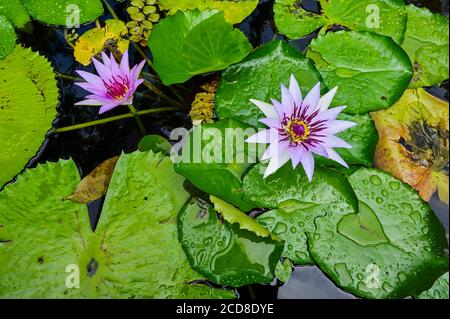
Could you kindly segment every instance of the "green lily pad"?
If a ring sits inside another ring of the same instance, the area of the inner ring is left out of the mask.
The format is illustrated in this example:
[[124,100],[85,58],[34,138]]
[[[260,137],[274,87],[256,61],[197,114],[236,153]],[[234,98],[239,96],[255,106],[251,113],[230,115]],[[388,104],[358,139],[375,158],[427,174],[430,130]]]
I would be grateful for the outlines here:
[[449,299],[449,272],[446,273],[437,279],[431,288],[423,292],[415,298],[420,299]]
[[4,15],[15,27],[20,27],[24,25],[30,21],[30,17],[24,8],[20,0],[3,0],[0,4],[0,15]]
[[344,1],[336,0],[319,0],[323,14],[318,14],[305,10],[301,5],[302,1],[294,0],[276,0],[274,8],[276,24],[280,32],[291,38],[301,38],[311,33],[317,29],[325,25],[330,26],[337,24],[341,25],[356,31],[367,31],[391,37],[398,43],[402,42],[406,26],[406,14],[405,5],[403,0],[348,0]]
[[406,53],[390,38],[367,32],[340,31],[327,33],[313,40],[307,55],[314,60],[318,69],[322,76],[325,83],[328,87],[339,87],[332,106],[346,105],[344,112],[352,114],[361,114],[390,107],[400,98],[407,87],[412,77],[412,65]]
[[[184,179],[173,171],[173,165],[170,159],[151,152],[137,152],[127,155],[121,155],[112,178],[98,226],[94,233],[90,228],[87,206],[61,200],[73,191],[80,180],[76,166],[71,160],[39,166],[22,174],[15,183],[7,186],[0,194],[0,285],[0,297],[7,298],[197,298],[234,297],[234,292],[193,283],[204,278],[191,268],[177,237],[177,215],[189,197],[183,186]],[[79,283],[76,277],[78,271]]]
[[160,152],[165,155],[170,155],[170,150],[171,152],[172,147],[171,143],[166,139],[163,137],[159,135],[148,135],[143,137],[139,143],[138,148],[141,152],[152,151],[156,153]]
[[201,11],[208,9],[216,9],[224,12],[225,18],[226,21],[232,24],[240,23],[241,22],[254,11],[258,4],[259,0],[188,0],[159,0],[158,3],[162,11],[163,10],[168,10],[169,14],[173,14],[180,10],[182,11],[198,9]]
[[254,99],[269,102],[271,98],[280,99],[281,95],[280,84],[288,84],[292,73],[296,78],[303,92],[307,92],[319,82],[321,81],[321,77],[310,60],[306,58],[299,52],[288,44],[278,40],[274,40],[256,50],[246,58],[243,62],[234,65],[225,70],[222,74],[220,84],[216,94],[215,107],[217,114],[220,119],[229,118],[234,118],[253,126],[264,127],[258,121],[263,115],[259,108],[250,102],[249,99]]
[[76,19],[76,10],[79,9],[79,23],[81,24],[93,21],[103,14],[104,10],[101,0],[55,0],[51,1],[43,0],[21,0],[23,5],[30,15],[34,19],[47,24],[55,25],[66,26],[67,21],[74,22]]
[[233,119],[219,121],[213,124],[206,124],[194,128],[189,137],[185,142],[182,149],[183,155],[179,158],[179,162],[175,166],[176,172],[187,178],[190,182],[203,191],[218,197],[246,212],[254,208],[251,202],[247,202],[243,198],[242,183],[243,176],[248,170],[257,160],[256,149],[255,144],[249,144],[244,142],[246,138],[257,132],[249,126]]
[[425,86],[432,86],[440,83],[449,78],[449,57],[448,53],[449,49],[449,22],[448,18],[440,14],[435,14],[424,8],[419,8],[412,5],[407,6],[408,20],[407,27],[404,40],[401,46],[408,54],[414,66],[414,76],[410,87],[415,88]]
[[311,184],[301,168],[294,169],[289,165],[285,165],[274,174],[265,179],[262,177],[266,165],[260,164],[252,168],[245,177],[243,185],[245,198],[255,203],[258,207],[274,209],[259,216],[257,221],[286,242],[282,256],[291,259],[294,264],[314,264],[314,261],[310,255],[307,244],[308,234],[315,232],[315,222],[316,218],[330,214],[342,216],[346,213],[357,211],[357,199],[348,181],[340,174],[327,168],[317,167]]
[[[375,152],[378,141],[378,132],[372,119],[369,114],[358,114],[354,115],[342,113],[338,117],[339,120],[343,120],[355,122],[357,125],[336,135],[351,145],[352,149],[336,149],[337,153],[350,165],[362,165],[370,167],[373,166]],[[343,167],[335,162],[327,159],[321,156],[315,156],[317,163],[323,166],[338,167]]]
[[[241,224],[251,224],[245,219],[252,219],[240,211],[238,215],[233,211],[233,216],[238,218],[230,222],[226,218],[226,214],[220,213],[226,221],[221,221],[216,210],[210,205],[198,199],[193,199],[180,214],[178,219],[180,241],[193,268],[216,284],[238,287],[256,283],[269,283],[273,280],[275,269],[283,249],[283,242],[274,239],[270,236],[260,236],[253,231],[241,226]],[[262,227],[256,223],[257,227]]]
[[195,75],[222,70],[234,63],[241,62],[253,48],[243,33],[225,21],[224,13],[216,10],[209,10],[201,11],[195,10],[185,12],[179,11],[175,15],[166,17],[156,25],[149,39],[149,45],[154,58],[154,66],[164,84],[168,85],[176,83],[183,83]]
[[51,127],[56,114],[59,93],[53,70],[50,63],[42,56],[27,49],[17,46],[13,52],[4,60],[0,62],[0,77],[2,81],[0,88],[0,147],[3,151],[0,155],[0,187],[10,180],[19,173],[39,150],[45,139],[46,133]]
[[328,215],[316,219],[317,230],[308,240],[311,255],[323,271],[342,288],[358,296],[369,298],[402,298],[418,294],[432,285],[436,279],[448,270],[449,265],[445,250],[448,246],[444,228],[431,209],[412,188],[388,174],[374,169],[362,168],[348,178],[360,202],[358,213],[344,216]]
[[1,15],[0,16],[0,61],[5,59],[14,49],[16,41],[16,35],[14,29],[14,28],[10,22],[5,16]]

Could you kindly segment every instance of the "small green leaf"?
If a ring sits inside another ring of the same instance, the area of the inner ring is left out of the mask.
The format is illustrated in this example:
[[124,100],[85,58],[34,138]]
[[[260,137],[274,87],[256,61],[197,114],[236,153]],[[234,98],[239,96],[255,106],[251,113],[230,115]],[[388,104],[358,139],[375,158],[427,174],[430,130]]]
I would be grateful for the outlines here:
[[412,66],[406,53],[390,38],[367,32],[339,31],[325,34],[313,40],[307,55],[313,59],[328,88],[339,86],[338,91],[332,105],[336,106],[343,105],[347,106],[344,112],[352,114],[361,114],[376,110],[388,108],[398,100],[408,86],[412,76]]
[[0,155],[0,187],[17,175],[26,165],[32,157],[36,155],[45,139],[46,133],[51,127],[56,114],[59,93],[53,70],[50,63],[43,56],[18,46],[4,61],[0,61],[0,77],[2,81],[0,88],[0,141],[0,149],[4,150]]
[[156,153],[160,152],[165,155],[170,155],[171,150],[172,146],[169,141],[163,137],[158,135],[148,135],[143,137],[139,143],[138,147],[141,152],[152,151]]
[[415,298],[420,299],[449,299],[449,272],[448,272],[439,277],[436,281],[431,288],[423,292]]
[[6,17],[2,15],[0,15],[0,61],[5,59],[14,49],[16,41],[16,35],[14,29],[12,25]]
[[436,85],[447,79],[449,74],[449,57],[448,53],[449,49],[449,22],[448,18],[440,14],[435,14],[424,8],[419,8],[412,5],[407,6],[408,22],[404,40],[401,46],[408,54],[414,66],[414,77],[411,84],[411,88]]
[[244,143],[245,139],[253,135],[256,131],[247,125],[238,121],[232,119],[219,121],[212,124],[205,124],[194,128],[189,137],[185,142],[182,149],[182,155],[175,167],[176,172],[184,176],[193,184],[201,190],[207,193],[218,197],[246,212],[255,207],[251,204],[243,199],[242,182],[243,176],[252,165],[256,162],[258,157],[255,153],[254,144]]
[[317,229],[308,239],[310,253],[321,269],[342,288],[358,296],[368,298],[402,298],[416,295],[431,286],[437,278],[447,271],[449,266],[445,251],[448,247],[445,230],[430,207],[424,202],[414,190],[389,174],[375,169],[362,168],[348,178],[359,200],[359,213],[342,216],[334,214],[320,217],[315,220]]
[[274,239],[270,236],[260,236],[240,225],[248,223],[244,220],[250,217],[241,212],[232,214],[238,219],[233,219],[233,224],[219,219],[218,214],[209,204],[197,199],[193,199],[180,214],[178,221],[180,240],[192,267],[207,278],[217,284],[239,287],[250,284],[259,283],[268,283],[273,280],[275,268],[283,249],[283,242]]
[[292,262],[288,259],[285,259],[283,262],[279,261],[276,267],[275,271],[275,275],[280,281],[284,283],[288,282],[292,274],[293,270]]
[[226,69],[231,64],[239,62],[248,55],[252,47],[243,33],[225,21],[223,12],[216,11],[195,11],[178,12],[174,15],[166,17],[156,25],[149,39],[149,45],[154,58],[154,65],[164,84],[168,85],[176,83],[183,83],[195,75]]
[[221,80],[216,97],[216,110],[217,114],[220,119],[229,118],[234,118],[250,125],[262,127],[263,125],[257,121],[264,115],[258,108],[248,100],[253,99],[270,102],[270,98],[279,99],[281,95],[280,85],[283,83],[288,85],[291,74],[295,76],[299,83],[303,92],[307,92],[315,85],[321,81],[321,77],[314,66],[309,59],[305,58],[302,54],[285,42],[275,40],[257,49],[242,62],[230,67],[222,73]]
[[251,14],[258,4],[258,0],[159,0],[158,3],[162,11],[163,10],[169,10],[169,14],[173,14],[180,10],[182,11],[198,9],[201,11],[209,9],[216,9],[224,12],[225,20],[231,24],[241,23],[245,18]]
[[6,16],[11,22],[15,27],[19,27],[23,26],[30,21],[30,17],[24,8],[20,0],[3,0],[0,4],[0,15]]
[[93,21],[103,14],[104,10],[101,0],[55,0],[51,1],[43,0],[21,0],[25,8],[34,19],[47,24],[54,25],[66,26],[68,21],[72,23],[78,22],[81,24]]

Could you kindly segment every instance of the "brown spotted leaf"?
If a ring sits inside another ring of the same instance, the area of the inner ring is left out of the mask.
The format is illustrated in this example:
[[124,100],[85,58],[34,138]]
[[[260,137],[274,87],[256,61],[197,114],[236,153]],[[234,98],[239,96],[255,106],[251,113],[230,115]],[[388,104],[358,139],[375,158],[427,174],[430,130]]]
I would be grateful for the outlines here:
[[87,204],[105,195],[108,189],[109,184],[111,180],[115,167],[119,158],[118,156],[107,160],[102,163],[97,167],[79,183],[73,193],[69,196],[64,199],[66,200],[70,200],[77,203],[83,204]]
[[438,191],[440,199],[448,204],[449,180],[449,119],[449,108],[448,103],[429,94],[423,89],[406,90],[402,98],[390,109],[371,113],[380,134],[375,156],[375,166],[391,173],[396,177],[407,183],[419,192],[421,197],[428,201],[434,192]]

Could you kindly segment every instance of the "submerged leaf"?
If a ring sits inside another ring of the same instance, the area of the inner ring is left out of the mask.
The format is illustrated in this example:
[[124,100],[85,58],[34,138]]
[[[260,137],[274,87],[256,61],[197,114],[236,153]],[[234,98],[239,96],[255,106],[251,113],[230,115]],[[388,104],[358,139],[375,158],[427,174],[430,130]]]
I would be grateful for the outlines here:
[[224,12],[225,18],[227,22],[234,24],[242,22],[245,18],[251,14],[258,4],[258,0],[158,0],[159,5],[162,10],[169,10],[169,14],[173,14],[180,10],[182,11],[198,9],[201,11],[208,9],[216,9]]
[[234,298],[234,292],[209,287],[199,283],[204,278],[191,268],[179,242],[176,221],[177,215],[190,196],[183,188],[184,179],[173,171],[173,165],[169,158],[149,152],[137,152],[121,156],[116,166],[105,201],[99,223],[94,233],[90,229],[88,212],[86,206],[60,199],[72,191],[80,181],[76,165],[71,161],[42,165],[21,175],[16,183],[7,186],[0,194],[0,268],[0,297],[7,298]]
[[119,55],[124,53],[128,50],[129,44],[129,40],[124,37],[128,34],[128,30],[123,21],[112,19],[106,21],[103,28],[96,27],[86,32],[78,38],[75,44],[74,55],[76,60],[85,66],[89,65],[94,57],[98,55],[104,50],[108,48],[115,54]]
[[76,188],[71,195],[63,199],[66,200],[70,200],[77,203],[82,204],[87,204],[104,196],[106,193],[114,171],[115,166],[119,158],[120,157],[114,157],[105,161],[98,166],[78,184]]
[[176,83],[183,83],[195,75],[226,69],[229,65],[241,61],[253,48],[243,33],[225,21],[223,12],[216,11],[196,11],[177,12],[174,16],[168,16],[156,25],[149,39],[149,45],[154,58],[154,65],[164,84],[168,85]]
[[389,172],[419,191],[420,195],[424,200],[428,201],[436,190],[437,190],[442,201],[448,203],[449,181],[449,122],[448,118],[449,114],[448,102],[439,99],[434,97],[422,89],[411,89],[406,91],[402,98],[389,110],[371,113],[380,135],[375,157],[375,166]]
[[311,254],[321,269],[342,288],[358,296],[369,298],[402,298],[416,294],[431,286],[438,277],[449,269],[448,258],[445,252],[448,246],[444,228],[428,204],[422,201],[416,192],[389,174],[375,169],[362,168],[348,178],[359,200],[359,210],[358,214],[332,215],[328,214],[315,220],[317,230],[307,238]]
[[53,70],[49,62],[43,56],[18,46],[4,61],[0,61],[0,77],[2,81],[0,88],[0,147],[3,151],[0,155],[0,188],[20,172],[39,150],[45,139],[46,133],[51,127],[56,114],[56,108],[58,104],[58,89]]
[[307,56],[313,59],[328,88],[339,87],[332,106],[347,106],[344,112],[352,114],[361,114],[376,110],[388,108],[398,100],[409,85],[412,75],[412,66],[406,53],[390,38],[367,32],[354,32],[340,31],[324,34],[313,40]]
[[274,277],[274,271],[283,249],[283,242],[272,238],[269,232],[249,217],[228,204],[215,198],[215,205],[221,209],[217,212],[212,206],[198,199],[193,199],[179,215],[178,223],[180,240],[187,255],[192,267],[217,284],[239,287],[250,284],[259,283],[270,283]]

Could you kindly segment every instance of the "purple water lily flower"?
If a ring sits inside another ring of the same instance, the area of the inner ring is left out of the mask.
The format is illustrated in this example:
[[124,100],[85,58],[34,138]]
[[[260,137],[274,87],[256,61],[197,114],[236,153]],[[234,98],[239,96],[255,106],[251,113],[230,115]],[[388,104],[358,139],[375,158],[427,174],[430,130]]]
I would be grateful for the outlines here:
[[139,64],[130,69],[128,58],[128,50],[123,55],[122,59],[119,66],[112,54],[108,57],[103,51],[102,54],[103,63],[95,59],[92,59],[98,75],[83,71],[76,71],[86,82],[74,83],[92,94],[86,96],[86,99],[74,105],[101,105],[99,114],[104,113],[120,105],[131,105],[133,102],[133,97],[137,89],[145,80],[139,78],[140,73],[145,63],[145,60]]
[[335,161],[348,168],[348,165],[333,148],[351,148],[350,144],[334,135],[354,126],[356,123],[349,121],[336,120],[337,116],[344,110],[345,106],[328,109],[337,91],[337,86],[321,98],[320,93],[320,82],[315,86],[303,100],[301,91],[295,77],[291,76],[289,90],[281,84],[282,98],[281,103],[273,99],[271,104],[256,100],[251,100],[267,117],[259,120],[270,128],[263,130],[247,139],[247,143],[270,143],[261,160],[271,159],[264,175],[264,179],[275,172],[290,160],[294,169],[301,163],[310,182],[314,173],[314,159],[313,154],[317,154]]

